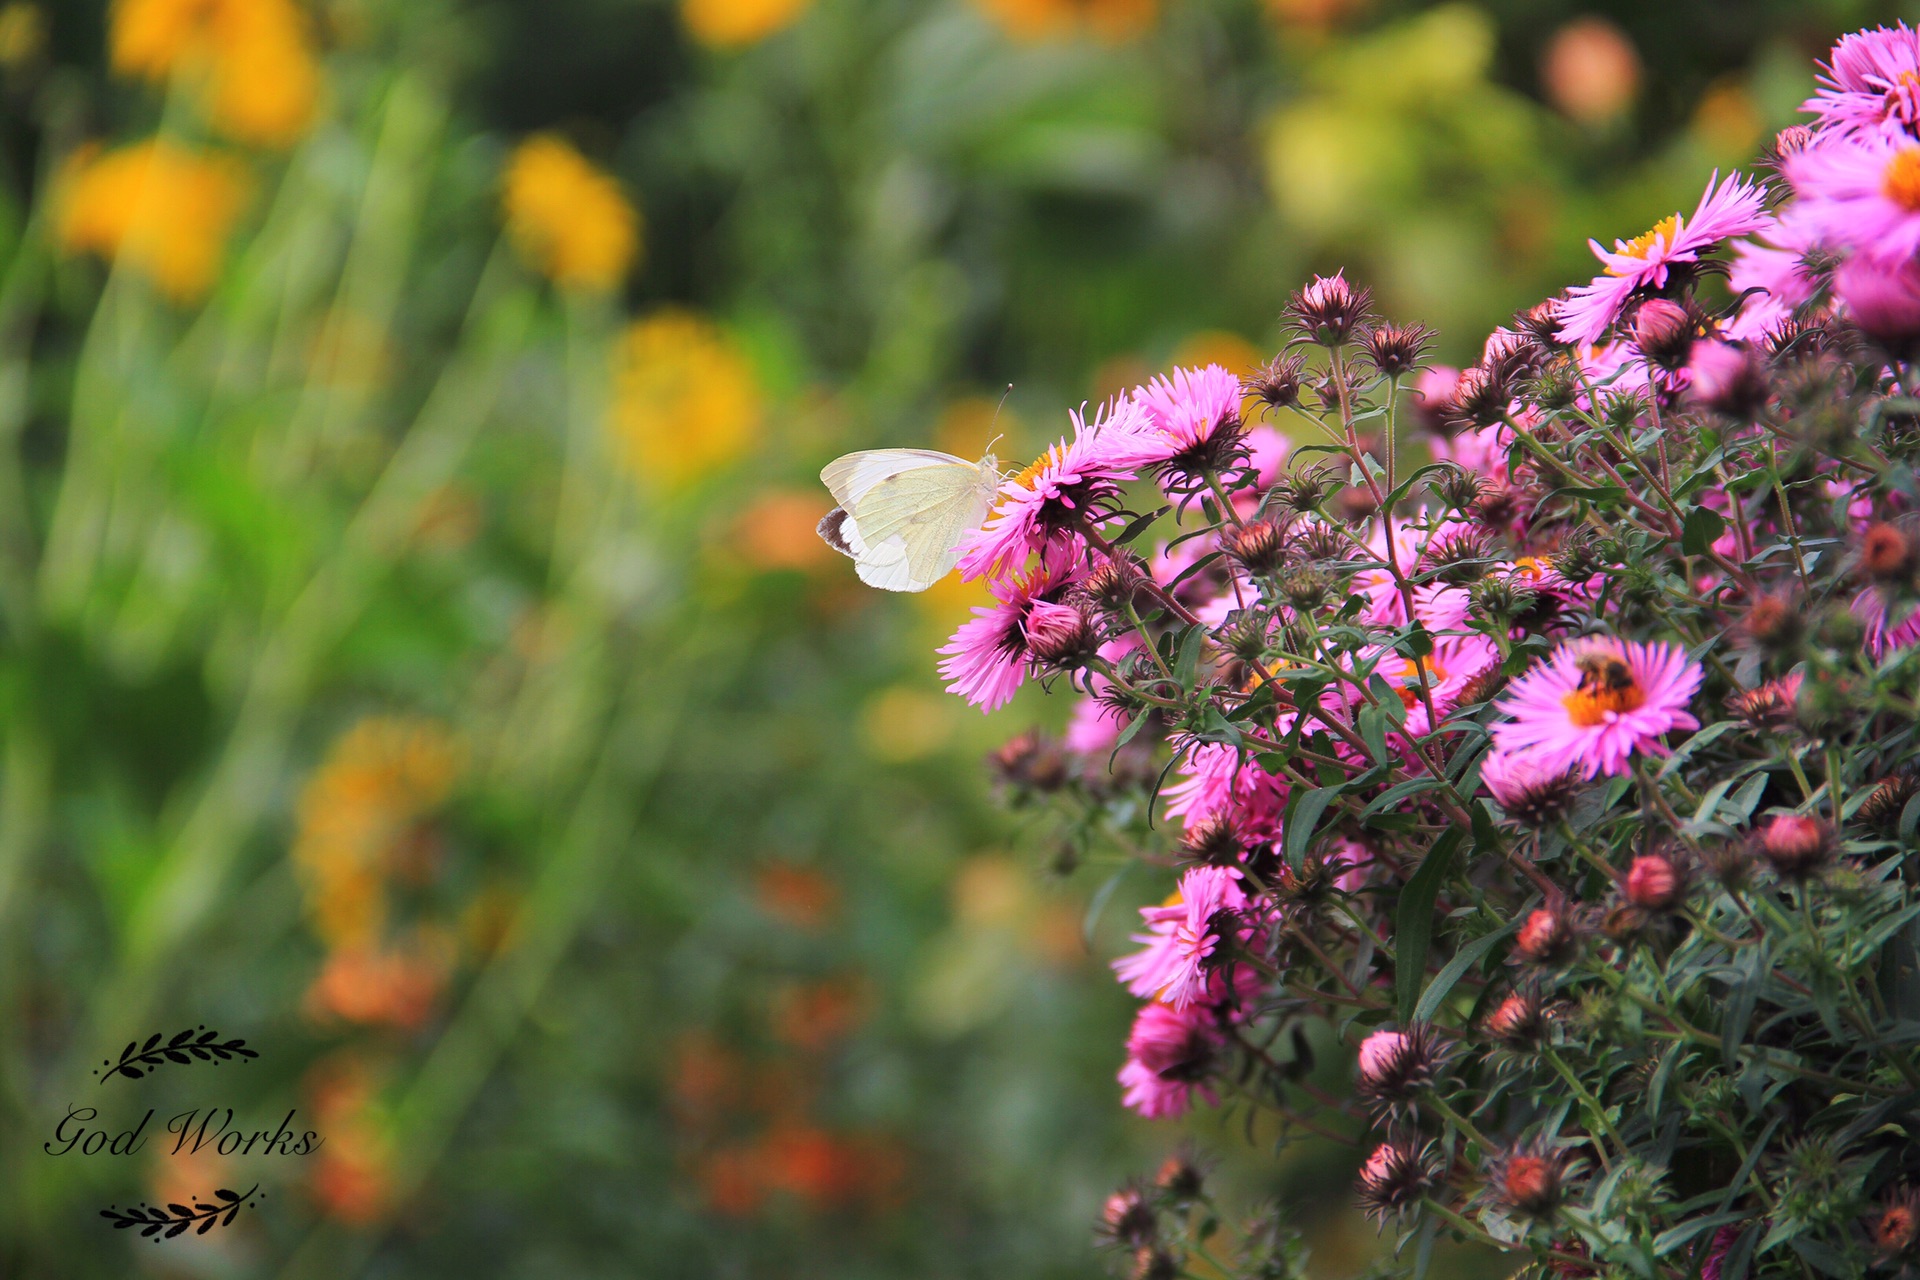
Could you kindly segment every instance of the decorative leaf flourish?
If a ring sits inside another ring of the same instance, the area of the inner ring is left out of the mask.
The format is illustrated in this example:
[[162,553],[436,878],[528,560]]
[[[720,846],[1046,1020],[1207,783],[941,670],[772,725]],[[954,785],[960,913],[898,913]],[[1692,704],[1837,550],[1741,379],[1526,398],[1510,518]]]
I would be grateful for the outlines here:
[[100,1211],[102,1216],[112,1221],[116,1229],[140,1228],[140,1235],[156,1242],[180,1236],[193,1226],[195,1235],[206,1234],[217,1222],[223,1227],[231,1225],[242,1207],[253,1207],[258,1184],[241,1194],[222,1187],[214,1193],[215,1203],[206,1203],[196,1196],[192,1205],[173,1203],[160,1207],[142,1205],[123,1211],[111,1206]]
[[101,1084],[116,1075],[137,1079],[167,1062],[189,1064],[195,1060],[218,1062],[236,1059],[244,1060],[258,1057],[257,1052],[247,1047],[243,1038],[220,1041],[218,1032],[202,1026],[196,1038],[195,1029],[181,1031],[162,1043],[164,1033],[155,1033],[143,1043],[136,1041],[129,1042],[117,1062],[102,1060],[107,1069],[101,1076]]

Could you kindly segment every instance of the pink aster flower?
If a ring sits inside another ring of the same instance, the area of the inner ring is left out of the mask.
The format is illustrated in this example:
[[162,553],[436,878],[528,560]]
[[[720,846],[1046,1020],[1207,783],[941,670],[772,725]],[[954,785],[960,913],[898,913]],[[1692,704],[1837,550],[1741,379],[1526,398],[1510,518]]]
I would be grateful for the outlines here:
[[1140,411],[1128,401],[1106,405],[1090,424],[1077,412],[1071,414],[1074,436],[1058,442],[1000,489],[1000,500],[984,526],[962,540],[959,567],[965,579],[1001,575],[1024,564],[1033,554],[1062,546],[1077,551],[1079,527],[1112,518],[1121,483],[1135,478],[1132,469],[1117,462],[1113,442],[1135,435],[1142,422]]
[[1782,168],[1798,196],[1791,219],[1809,238],[1831,250],[1850,249],[1889,266],[1911,258],[1920,250],[1920,142],[1910,137],[1859,135],[1809,148],[1789,157]]
[[1074,583],[1075,562],[1071,549],[1055,546],[1044,560],[1026,573],[991,581],[988,587],[999,603],[973,609],[974,618],[963,624],[938,652],[946,656],[939,666],[940,675],[948,681],[947,689],[990,712],[1008,703],[1026,678],[1031,656],[1027,644],[1027,623],[1037,605],[1057,599]]
[[1573,287],[1559,309],[1559,338],[1569,343],[1581,346],[1598,343],[1618,318],[1627,301],[1638,289],[1664,287],[1673,266],[1697,262],[1702,254],[1729,237],[1747,235],[1767,225],[1764,188],[1735,174],[1722,181],[1714,174],[1691,218],[1675,213],[1632,241],[1618,241],[1611,253],[1594,240],[1589,244],[1606,269],[1588,285]]
[[1182,877],[1179,890],[1165,905],[1141,910],[1150,931],[1133,937],[1145,949],[1114,962],[1115,972],[1135,995],[1154,996],[1179,1010],[1206,999],[1216,964],[1212,958],[1221,945],[1223,929],[1238,933],[1238,918],[1247,901],[1235,871],[1202,865],[1188,870]]
[[1833,289],[1836,297],[1862,331],[1895,349],[1903,349],[1920,339],[1920,266],[1911,260],[1885,265],[1860,255],[1841,264],[1833,273]]
[[1836,43],[1818,78],[1819,90],[1801,109],[1819,118],[1816,127],[1824,133],[1897,132],[1912,129],[1920,120],[1920,97],[1916,97],[1916,85],[1920,83],[1920,37],[1903,22],[1892,28],[1879,28],[1847,34]]
[[1255,831],[1275,821],[1286,800],[1286,786],[1254,759],[1243,760],[1233,747],[1219,743],[1202,743],[1192,748],[1178,768],[1179,781],[1165,790],[1167,818],[1181,818],[1187,831],[1219,818],[1231,817],[1244,828]]
[[1891,611],[1884,596],[1877,588],[1870,588],[1858,595],[1851,604],[1851,611],[1865,626],[1865,644],[1868,654],[1878,661],[1895,650],[1910,647],[1920,642],[1920,608],[1910,608],[1900,612]]
[[1245,459],[1241,404],[1244,392],[1239,379],[1218,364],[1195,369],[1176,368],[1170,377],[1158,376],[1132,393],[1131,403],[1140,413],[1127,432],[1110,432],[1105,439],[1109,459],[1127,470],[1154,470],[1174,492],[1191,492],[1205,487],[1204,471],[1218,474]]
[[1127,1042],[1127,1060],[1117,1075],[1124,1089],[1123,1104],[1149,1119],[1182,1115],[1191,1105],[1196,1092],[1211,1105],[1218,1099],[1207,1083],[1226,1038],[1216,1023],[1213,1014],[1202,1005],[1180,1010],[1156,1001],[1141,1008]]
[[1741,241],[1733,246],[1727,286],[1736,296],[1759,290],[1747,298],[1738,316],[1727,326],[1726,337],[1737,340],[1769,336],[1779,331],[1799,307],[1812,299],[1819,283],[1807,266],[1807,255],[1814,247],[1806,228],[1790,215],[1761,230],[1759,240]]
[[1492,728],[1496,751],[1530,755],[1539,768],[1578,772],[1583,778],[1623,774],[1634,751],[1666,754],[1659,737],[1676,729],[1696,729],[1699,723],[1686,709],[1702,678],[1702,669],[1678,645],[1599,638],[1562,645],[1546,663],[1519,679],[1495,708],[1511,719]]

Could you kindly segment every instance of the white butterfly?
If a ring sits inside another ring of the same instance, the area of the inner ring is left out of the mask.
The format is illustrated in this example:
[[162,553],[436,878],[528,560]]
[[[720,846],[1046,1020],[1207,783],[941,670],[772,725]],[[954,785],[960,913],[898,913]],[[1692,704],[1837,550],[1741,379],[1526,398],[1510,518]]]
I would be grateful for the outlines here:
[[991,452],[975,464],[945,452],[921,449],[885,449],[851,453],[835,460],[822,470],[821,478],[839,504],[819,522],[818,533],[830,546],[855,560],[858,577],[870,586],[893,591],[924,591],[952,570],[959,558],[958,542],[985,521],[1003,479]]

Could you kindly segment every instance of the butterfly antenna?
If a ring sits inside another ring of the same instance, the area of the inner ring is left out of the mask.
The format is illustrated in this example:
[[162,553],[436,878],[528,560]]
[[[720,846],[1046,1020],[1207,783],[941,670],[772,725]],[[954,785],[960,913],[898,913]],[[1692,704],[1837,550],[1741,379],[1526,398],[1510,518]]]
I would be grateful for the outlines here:
[[[998,417],[1015,386],[1010,382],[1006,387],[997,405],[989,424],[990,428],[997,423]],[[994,447],[1001,439],[1005,438],[1005,433],[997,433],[987,444],[985,452],[988,456],[993,456],[992,452]],[[1007,473],[1002,472],[1003,479]]]

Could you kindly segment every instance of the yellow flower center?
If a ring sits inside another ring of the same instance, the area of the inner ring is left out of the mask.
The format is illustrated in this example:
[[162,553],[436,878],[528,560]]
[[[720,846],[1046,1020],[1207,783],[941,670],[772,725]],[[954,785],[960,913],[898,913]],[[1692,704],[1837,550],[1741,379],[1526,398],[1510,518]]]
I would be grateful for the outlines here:
[[1900,150],[1888,165],[1883,182],[1883,192],[1891,200],[1909,212],[1920,212],[1920,146],[1908,146]]
[[[1657,246],[1671,244],[1677,233],[1680,214],[1676,213],[1662,220],[1648,231],[1619,247],[1616,253],[1646,261]],[[1606,272],[1611,275],[1620,276],[1626,273],[1609,267]]]
[[1546,567],[1539,558],[1531,556],[1524,556],[1517,559],[1514,564],[1515,575],[1536,582],[1544,578]]
[[1063,452],[1057,445],[1048,449],[1014,477],[1012,483],[1016,484],[1031,490],[1036,488],[1041,471],[1058,460]]
[[1561,699],[1571,721],[1576,727],[1589,728],[1605,723],[1609,713],[1622,714],[1637,709],[1645,702],[1645,693],[1622,658],[1616,654],[1601,652],[1582,658],[1579,664],[1583,676],[1576,690]]

